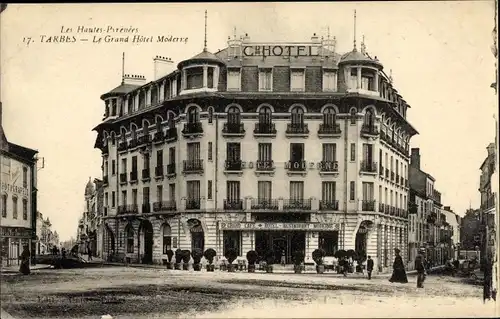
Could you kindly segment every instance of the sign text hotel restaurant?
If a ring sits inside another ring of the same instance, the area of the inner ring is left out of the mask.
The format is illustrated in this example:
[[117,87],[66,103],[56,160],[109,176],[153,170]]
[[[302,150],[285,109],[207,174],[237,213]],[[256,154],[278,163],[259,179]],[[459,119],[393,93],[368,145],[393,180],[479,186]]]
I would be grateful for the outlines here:
[[311,44],[304,44],[300,43],[296,44],[288,43],[290,44],[271,44],[255,43],[253,44],[248,44],[244,45],[242,51],[244,56],[290,56],[294,57],[299,56],[319,56],[319,45]]
[[219,222],[220,229],[225,230],[283,230],[324,231],[333,231],[339,229],[339,223],[286,223],[264,222]]

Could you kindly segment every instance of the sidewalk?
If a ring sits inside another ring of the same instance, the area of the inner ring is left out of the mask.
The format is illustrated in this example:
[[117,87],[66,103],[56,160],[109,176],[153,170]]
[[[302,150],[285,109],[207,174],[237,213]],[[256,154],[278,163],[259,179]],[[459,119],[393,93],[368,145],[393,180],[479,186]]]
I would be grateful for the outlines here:
[[[0,273],[4,274],[5,273],[19,273],[19,270],[20,266],[18,265],[14,265],[10,266],[1,266],[0,269]],[[42,264],[38,264],[36,265],[30,265],[30,270],[32,271],[36,270],[52,268],[51,267],[50,265]]]

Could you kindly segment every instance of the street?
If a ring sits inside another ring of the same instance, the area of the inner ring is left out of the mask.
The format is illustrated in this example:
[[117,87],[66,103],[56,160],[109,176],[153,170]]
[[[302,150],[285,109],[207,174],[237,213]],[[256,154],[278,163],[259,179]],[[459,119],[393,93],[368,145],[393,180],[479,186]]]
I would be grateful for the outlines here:
[[409,275],[409,284],[390,284],[387,276],[377,276],[371,280],[357,276],[345,278],[333,273],[317,274],[276,274],[239,272],[231,273],[217,271],[213,273],[113,266],[94,268],[57,270],[49,269],[36,270],[31,275],[3,274],[1,279],[1,302],[3,310],[16,318],[96,318],[108,314],[116,318],[188,318],[325,317],[454,317],[495,317],[495,303],[482,304],[481,287],[462,283],[463,279],[443,276],[429,276],[424,289],[416,289],[416,276]]

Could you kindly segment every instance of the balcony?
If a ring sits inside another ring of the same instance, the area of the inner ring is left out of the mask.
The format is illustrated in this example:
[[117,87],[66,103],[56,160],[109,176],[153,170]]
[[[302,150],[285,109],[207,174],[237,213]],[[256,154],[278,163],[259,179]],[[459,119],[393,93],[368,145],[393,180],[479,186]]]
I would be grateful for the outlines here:
[[222,136],[227,137],[243,137],[245,134],[244,124],[242,123],[224,123],[222,132]]
[[374,125],[371,125],[363,124],[361,128],[361,136],[364,137],[370,138],[377,137],[379,134],[378,128]]
[[225,163],[224,173],[227,174],[232,173],[241,174],[242,172],[242,162],[241,160],[237,160],[231,159],[233,160],[226,160]]
[[322,211],[338,211],[339,209],[339,201],[337,200],[321,200],[319,203],[319,210]]
[[386,214],[390,214],[391,212],[391,207],[389,205],[385,204],[384,207],[384,213]]
[[376,174],[377,172],[377,163],[372,161],[367,160],[363,160],[361,163],[360,170],[361,173]]
[[155,167],[155,178],[162,178],[164,173],[163,166],[164,165],[159,165]]
[[200,199],[186,199],[186,209],[189,210],[196,210],[200,209],[200,203],[201,203]]
[[151,135],[147,134],[144,135],[140,136],[137,141],[138,146],[146,146],[152,143]]
[[399,184],[400,180],[400,177],[398,173],[396,173],[395,182],[397,184]]
[[167,143],[171,143],[172,142],[177,141],[178,137],[177,127],[173,127],[172,128],[168,128],[165,135],[165,140]]
[[126,152],[128,149],[128,143],[125,141],[121,141],[123,142],[119,142],[117,149],[118,152]]
[[404,186],[404,179],[401,175],[400,180],[400,185],[403,186]]
[[192,123],[185,123],[182,132],[183,136],[191,138],[198,137],[202,135],[203,135],[203,127],[201,122],[196,122]]
[[145,181],[146,181],[150,180],[150,169],[148,168],[146,168],[142,170],[142,180]]
[[109,176],[105,175],[103,177],[103,184],[106,185],[108,184],[108,177]]
[[318,136],[320,138],[325,138],[338,137],[342,134],[341,133],[340,125],[336,123],[329,123],[327,124],[323,123],[319,125]]
[[255,172],[256,176],[263,174],[273,175],[275,170],[274,161],[272,160],[257,160],[255,166]]
[[363,200],[362,199],[361,204],[362,211],[366,211],[375,212],[376,201],[374,200]]
[[383,203],[379,203],[379,211],[380,213],[384,213],[385,209],[384,204]]
[[391,171],[391,179],[390,179],[393,183],[395,179],[395,173]]
[[296,174],[304,176],[307,174],[307,165],[306,161],[302,160],[291,160],[287,162],[286,162],[285,166],[288,175],[294,175]]
[[133,171],[131,172],[130,173],[130,181],[131,183],[136,182],[137,182],[138,178],[138,173],[137,171]]
[[132,150],[136,148],[137,146],[138,148],[138,140],[134,138],[135,139],[131,139],[129,142],[128,146],[129,150]]
[[169,200],[171,201],[167,201],[155,202],[153,204],[153,210],[154,212],[169,211],[175,211],[176,209],[176,204],[175,200]]
[[321,175],[333,174],[337,174],[338,172],[338,162],[336,161],[321,161],[320,164],[320,170],[319,170]]
[[138,205],[134,204],[130,204],[132,205],[124,205],[118,206],[117,214],[137,214],[139,210],[138,209]]
[[102,155],[105,156],[107,156],[109,153],[109,145],[106,145],[102,147],[101,152],[102,150]]
[[379,163],[379,171],[380,177],[384,177],[384,168],[381,163],[380,165]]
[[387,167],[385,170],[385,176],[388,180],[389,176],[389,170]]
[[176,163],[171,163],[167,165],[167,177],[172,177],[176,175]]
[[203,160],[199,159],[200,160],[184,160],[183,163],[183,172],[184,174],[201,173],[199,174],[203,173]]
[[275,123],[255,123],[254,133],[254,137],[276,137],[277,131],[275,125]]
[[283,207],[284,210],[311,210],[311,199],[286,199],[288,200],[284,200]]
[[147,214],[151,213],[151,207],[150,203],[145,203],[143,204],[142,205],[142,214]]
[[157,131],[154,135],[153,142],[155,144],[159,144],[164,142],[165,138],[165,133],[162,131],[158,132]]
[[127,183],[127,174],[126,172],[124,173],[120,173],[119,178],[120,180],[120,184],[124,184]]
[[309,134],[308,124],[306,123],[287,123],[287,128],[285,133],[286,137],[307,137]]
[[243,201],[239,199],[237,200],[231,199],[227,199],[225,200],[224,201],[224,210],[242,210],[243,208]]
[[251,209],[254,210],[277,210],[279,209],[278,200],[276,199],[252,199],[251,204]]

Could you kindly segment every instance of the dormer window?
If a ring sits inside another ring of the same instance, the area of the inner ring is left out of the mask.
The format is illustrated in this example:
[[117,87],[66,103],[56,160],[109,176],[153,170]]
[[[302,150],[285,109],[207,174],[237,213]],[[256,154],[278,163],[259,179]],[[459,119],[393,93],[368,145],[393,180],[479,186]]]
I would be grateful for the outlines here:
[[188,90],[202,88],[203,86],[203,67],[194,67],[192,68],[188,68],[185,70],[186,74],[186,89]]
[[240,82],[241,76],[240,78],[241,73],[239,69],[228,69],[227,74],[227,91],[240,91],[241,89],[241,80]]
[[324,70],[323,73],[323,91],[336,91],[337,89],[337,81],[336,72],[333,70]]
[[207,70],[207,87],[210,88],[214,88],[214,68],[212,67],[208,67]]
[[303,69],[292,69],[291,72],[291,76],[290,87],[291,91],[304,91],[305,89],[305,70]]
[[111,99],[111,116],[116,116],[117,114],[117,103],[116,99]]
[[358,88],[358,76],[357,78],[358,70],[356,68],[352,68],[350,74],[350,85],[351,89],[354,89]]
[[362,73],[361,84],[361,88],[365,90],[373,91],[374,89],[374,80],[372,72],[371,72],[367,70],[363,70]]
[[259,91],[272,91],[272,69],[261,69],[259,72]]
[[198,108],[194,106],[193,106],[189,108],[187,115],[187,123],[195,123],[199,122],[199,115]]

